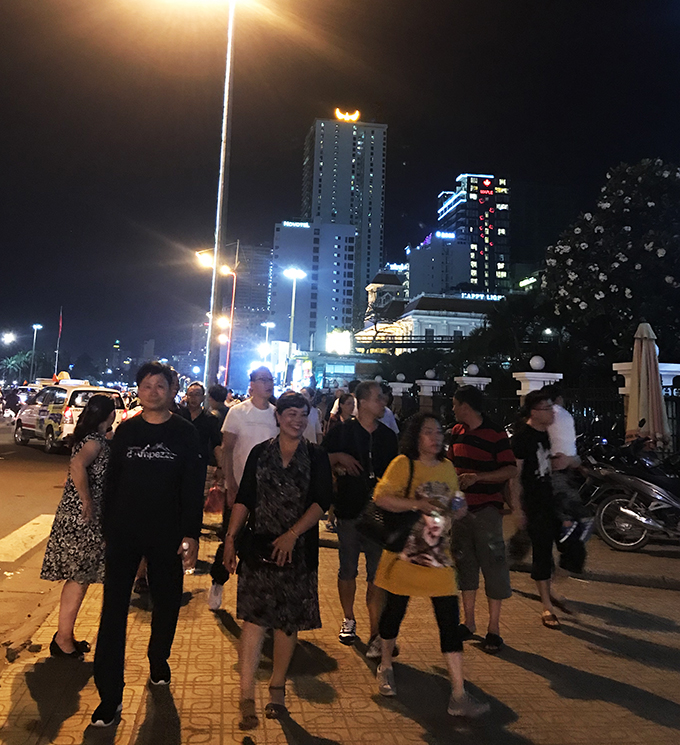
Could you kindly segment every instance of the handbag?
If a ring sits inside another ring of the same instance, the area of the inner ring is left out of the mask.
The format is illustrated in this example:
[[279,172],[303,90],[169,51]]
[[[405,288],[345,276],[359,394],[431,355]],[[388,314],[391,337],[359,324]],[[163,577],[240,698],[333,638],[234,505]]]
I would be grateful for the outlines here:
[[[356,528],[361,535],[379,545],[386,550],[397,553],[401,552],[415,523],[420,519],[420,513],[411,511],[405,512],[391,512],[380,507],[371,499],[358,518]],[[409,494],[412,484],[414,468],[413,460],[409,458],[410,473],[405,495]]]

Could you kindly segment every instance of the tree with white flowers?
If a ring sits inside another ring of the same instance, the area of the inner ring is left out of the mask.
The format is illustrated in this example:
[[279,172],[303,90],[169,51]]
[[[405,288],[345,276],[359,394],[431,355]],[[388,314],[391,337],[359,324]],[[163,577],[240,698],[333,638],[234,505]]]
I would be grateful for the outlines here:
[[552,303],[552,309],[572,342],[581,339],[591,349],[582,349],[585,353],[613,358],[630,356],[634,331],[642,318],[650,323],[658,336],[658,344],[667,359],[680,359],[680,169],[659,159],[646,160],[632,166],[623,164],[609,172],[595,209],[580,216],[555,245],[547,249],[542,289]]

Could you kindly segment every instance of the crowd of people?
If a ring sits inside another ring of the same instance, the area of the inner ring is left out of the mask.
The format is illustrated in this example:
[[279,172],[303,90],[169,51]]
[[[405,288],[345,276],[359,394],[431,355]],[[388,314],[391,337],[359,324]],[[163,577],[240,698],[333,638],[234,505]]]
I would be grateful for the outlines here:
[[[361,638],[354,612],[361,555],[364,559],[368,630],[363,632],[366,658],[377,660],[376,689],[383,696],[398,695],[393,660],[400,652],[396,641],[411,597],[431,597],[442,652],[451,681],[450,716],[477,717],[489,709],[464,688],[463,645],[476,634],[475,606],[481,572],[488,605],[488,627],[481,648],[490,655],[503,649],[500,623],[502,602],[512,595],[502,516],[511,510],[532,551],[532,573],[543,605],[542,624],[551,630],[561,627],[557,611],[568,612],[567,602],[553,591],[553,548],[557,546],[564,571],[582,572],[590,526],[571,485],[570,474],[578,465],[572,421],[554,388],[531,392],[525,399],[522,420],[512,437],[485,415],[483,393],[470,385],[458,388],[452,401],[456,423],[446,449],[441,421],[431,413],[415,414],[399,430],[382,385],[374,381],[354,381],[349,392],[319,402],[314,390],[287,391],[273,401],[273,375],[265,366],[251,371],[249,397],[240,403],[229,399],[226,388],[192,383],[179,406],[177,373],[159,362],[148,362],[138,371],[138,414],[125,420],[110,438],[113,410],[109,395],[92,395],[74,432],[69,474],[48,542],[41,577],[53,581],[64,580],[58,626],[50,647],[52,656],[82,658],[91,645],[74,637],[78,611],[90,583],[104,582],[104,598],[94,658],[95,681],[101,700],[90,721],[95,727],[111,726],[121,711],[128,607],[134,584],[145,578],[153,602],[148,652],[150,685],[169,685],[172,674],[168,663],[179,613],[184,573],[195,566],[208,485],[224,491],[221,541],[210,572],[209,607],[215,611],[221,607],[224,585],[233,574],[237,577],[236,616],[242,623],[240,646],[240,729],[251,730],[260,725],[255,696],[256,674],[266,631],[273,632],[274,652],[265,716],[274,720],[288,716],[284,687],[299,632],[322,626],[318,596],[319,522],[331,509],[338,538],[338,601],[344,614],[337,641],[351,646]],[[400,524],[400,542],[371,540],[365,525],[378,513]]]

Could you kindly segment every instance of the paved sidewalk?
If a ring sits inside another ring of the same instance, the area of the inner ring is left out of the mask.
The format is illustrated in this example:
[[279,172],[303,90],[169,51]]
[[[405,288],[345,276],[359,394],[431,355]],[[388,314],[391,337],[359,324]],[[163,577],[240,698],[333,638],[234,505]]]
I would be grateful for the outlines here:
[[[210,577],[200,573],[186,578],[186,596],[171,659],[173,681],[169,690],[146,689],[149,614],[134,597],[128,627],[128,655],[123,717],[117,729],[95,730],[86,726],[98,701],[92,678],[92,655],[83,663],[50,659],[47,647],[56,627],[56,611],[32,639],[42,650],[33,654],[26,652],[0,676],[0,742],[7,745],[85,744],[155,745],[257,743],[410,745],[415,743],[477,745],[643,744],[674,745],[680,741],[680,626],[677,621],[679,592],[569,580],[564,588],[580,615],[576,620],[564,621],[562,633],[542,628],[531,581],[525,574],[512,574],[514,593],[504,608],[502,633],[508,645],[498,657],[486,656],[475,641],[466,644],[465,665],[469,691],[491,705],[491,713],[475,724],[452,719],[445,712],[449,692],[432,611],[427,600],[412,600],[400,636],[401,655],[395,667],[399,696],[385,700],[376,693],[375,666],[362,656],[363,644],[348,649],[336,642],[341,616],[336,591],[337,551],[321,548],[320,593],[323,629],[303,634],[292,665],[287,700],[292,718],[282,723],[261,719],[260,728],[244,735],[238,728],[238,680],[236,646],[240,629],[234,617],[235,581],[227,583],[222,611],[214,615],[205,605]],[[87,596],[77,628],[79,638],[95,639],[102,591],[97,586]],[[265,649],[257,698],[258,711],[263,712],[271,660]],[[210,534],[202,542],[200,572],[206,571],[217,544]],[[359,607],[358,633],[366,641],[367,619]],[[487,616],[480,605],[478,621],[482,630]]]

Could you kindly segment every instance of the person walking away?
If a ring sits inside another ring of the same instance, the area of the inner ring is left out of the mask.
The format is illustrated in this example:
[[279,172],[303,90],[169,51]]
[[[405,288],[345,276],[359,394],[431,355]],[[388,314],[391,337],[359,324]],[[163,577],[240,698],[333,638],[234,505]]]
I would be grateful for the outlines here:
[[380,657],[380,643],[378,635],[378,624],[383,602],[382,592],[373,584],[382,548],[360,535],[356,527],[357,519],[371,498],[375,485],[389,464],[398,455],[398,441],[394,432],[378,421],[384,412],[384,398],[379,382],[365,381],[356,386],[357,417],[337,426],[329,431],[323,443],[337,476],[337,489],[333,498],[339,551],[338,592],[344,616],[338,640],[345,645],[353,645],[357,638],[354,604],[360,553],[364,554],[366,565],[366,602],[370,623],[370,636],[366,653],[369,658]]
[[578,487],[572,484],[572,473],[581,463],[577,453],[575,428],[573,416],[564,408],[564,400],[559,386],[554,384],[544,386],[542,390],[550,396],[553,403],[554,420],[548,429],[552,456],[566,455],[570,460],[567,468],[560,470],[552,469],[552,484],[555,495],[558,515],[562,523],[560,543],[576,540],[587,542],[592,531],[593,519],[579,497]]
[[557,470],[562,470],[570,465],[568,455],[559,455],[551,458],[550,442],[548,429],[554,420],[553,403],[548,393],[539,390],[530,392],[525,398],[522,413],[524,420],[510,440],[517,461],[518,475],[512,482],[512,486],[521,499],[522,511],[517,514],[518,527],[526,526],[532,548],[532,560],[531,577],[535,582],[543,607],[542,622],[545,627],[552,629],[560,629],[560,623],[555,613],[555,601],[551,592],[551,581],[553,570],[553,545],[557,545],[568,565],[576,565],[585,554],[583,543],[579,541],[560,545],[561,522],[558,515],[551,479],[551,466]]
[[314,390],[305,387],[301,389],[300,393],[306,398],[310,405],[310,409],[307,426],[305,430],[304,436],[306,440],[315,444],[320,444],[323,436],[322,432],[321,417],[319,410],[314,404]]
[[285,684],[287,672],[296,645],[298,632],[321,627],[318,599],[318,521],[328,507],[332,487],[330,463],[325,451],[303,438],[310,403],[301,394],[286,392],[277,401],[276,416],[280,429],[278,436],[255,446],[248,458],[225,538],[224,562],[227,571],[236,572],[235,540],[248,520],[248,535],[239,551],[237,606],[237,617],[243,621],[239,649],[241,730],[255,729],[259,722],[255,706],[255,679],[266,629],[273,629],[274,647],[272,674],[269,683],[269,702],[264,709],[267,718],[280,719],[288,715],[285,703]]
[[71,457],[68,476],[61,501],[57,509],[42,564],[41,579],[52,581],[65,580],[61,593],[58,628],[50,644],[50,654],[55,657],[81,658],[91,648],[87,641],[76,641],[74,635],[75,622],[89,585],[104,582],[104,542],[101,525],[101,511],[106,471],[109,458],[109,443],[105,436],[115,420],[115,405],[111,396],[104,394],[92,395],[79,417],[73,435]]
[[153,685],[169,685],[171,673],[168,663],[181,603],[184,571],[195,566],[202,520],[203,492],[201,478],[203,472],[197,431],[190,423],[169,411],[171,370],[163,364],[152,362],[140,366],[136,377],[143,413],[120,424],[111,443],[111,456],[104,498],[103,531],[106,543],[104,597],[94,662],[94,678],[101,700],[91,719],[93,726],[104,727],[113,724],[122,707],[127,618],[130,596],[136,570],[142,557],[147,558],[149,586],[153,605],[148,653],[150,668],[149,682]]
[[476,631],[475,606],[480,570],[483,574],[489,617],[487,633],[481,648],[492,655],[502,648],[503,640],[500,634],[500,618],[502,601],[512,596],[510,578],[503,533],[504,485],[518,473],[514,456],[505,430],[483,414],[484,400],[482,392],[473,386],[467,385],[458,388],[453,397],[453,410],[457,423],[451,431],[452,441],[447,455],[456,469],[460,487],[467,501],[468,514],[453,525],[452,538],[458,586],[462,597],[465,622],[460,626],[463,640],[471,638]]
[[452,463],[445,456],[442,427],[438,419],[431,414],[418,413],[409,420],[402,441],[402,453],[391,462],[375,489],[373,499],[379,507],[392,512],[416,511],[421,515],[413,527],[401,552],[383,551],[376,577],[376,585],[386,592],[385,606],[380,618],[381,661],[377,671],[378,689],[382,696],[396,696],[396,685],[392,662],[397,636],[411,596],[430,597],[439,629],[441,651],[444,656],[451,680],[452,690],[447,712],[454,716],[476,717],[487,711],[489,706],[476,701],[464,690],[463,645],[460,633],[459,612],[451,547],[450,531],[452,522],[466,515],[465,500],[454,500],[458,487],[458,480]]
[[208,605],[211,610],[218,610],[221,606],[224,585],[229,577],[223,561],[224,551],[224,536],[229,521],[231,508],[235,502],[246,461],[250,452],[255,445],[277,436],[278,430],[275,415],[275,407],[269,402],[273,392],[273,377],[269,369],[263,366],[252,371],[250,375],[250,398],[230,407],[222,427],[222,468],[226,490],[225,505],[223,515],[222,542],[218,548],[211,569],[212,584],[208,596]]

